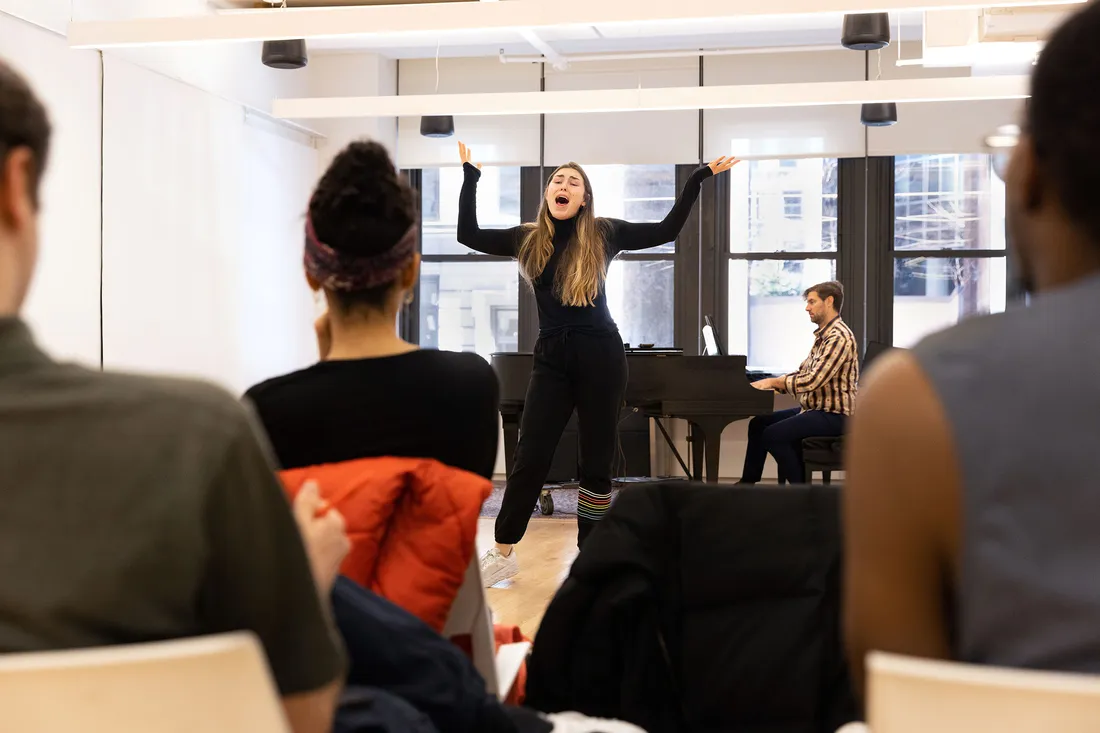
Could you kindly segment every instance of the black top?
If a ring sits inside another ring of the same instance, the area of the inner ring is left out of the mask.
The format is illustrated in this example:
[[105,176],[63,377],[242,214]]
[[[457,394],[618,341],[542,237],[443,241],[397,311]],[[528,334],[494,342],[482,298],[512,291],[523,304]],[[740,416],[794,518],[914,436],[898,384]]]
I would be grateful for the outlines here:
[[[557,266],[562,254],[572,244],[575,227],[575,219],[555,221],[554,250],[543,271],[533,284],[539,317],[540,332],[544,334],[566,328],[578,328],[600,332],[616,332],[617,327],[609,312],[603,286],[591,306],[567,306],[561,302],[553,287]],[[694,172],[670,211],[662,221],[657,223],[634,223],[608,218],[600,219],[607,225],[605,242],[608,252],[608,263],[620,252],[646,249],[674,241],[683,227],[698,196],[702,182],[713,174],[707,165]],[[476,186],[482,172],[467,162],[464,167],[464,182],[461,190],[456,238],[460,243],[485,254],[516,257],[526,232],[525,226],[502,229],[481,229],[478,225],[476,211]]]
[[432,458],[450,466],[492,478],[497,455],[499,394],[498,380],[490,365],[477,354],[423,349],[389,357],[329,361],[261,383],[249,389],[244,397],[255,405],[283,470],[381,456]]

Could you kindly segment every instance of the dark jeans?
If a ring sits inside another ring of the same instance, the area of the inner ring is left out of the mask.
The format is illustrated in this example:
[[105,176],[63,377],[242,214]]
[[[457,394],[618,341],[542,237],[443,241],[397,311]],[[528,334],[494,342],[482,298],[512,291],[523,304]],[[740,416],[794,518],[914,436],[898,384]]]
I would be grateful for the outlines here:
[[565,427],[575,408],[578,416],[580,452],[580,487],[578,499],[578,544],[582,543],[596,521],[602,518],[610,505],[612,489],[612,469],[618,443],[618,423],[627,381],[627,363],[620,333],[593,333],[566,330],[549,336],[541,336],[535,345],[533,369],[525,400],[514,462],[495,527],[495,540],[502,544],[514,544],[522,538],[550,468],[553,457]]
[[802,456],[801,443],[804,438],[842,436],[846,425],[846,416],[822,411],[801,412],[798,407],[767,415],[757,416],[750,421],[748,431],[748,445],[741,479],[742,483],[757,483],[761,478],[766,458],[769,452],[777,462],[780,477],[794,484],[804,483],[806,478]]

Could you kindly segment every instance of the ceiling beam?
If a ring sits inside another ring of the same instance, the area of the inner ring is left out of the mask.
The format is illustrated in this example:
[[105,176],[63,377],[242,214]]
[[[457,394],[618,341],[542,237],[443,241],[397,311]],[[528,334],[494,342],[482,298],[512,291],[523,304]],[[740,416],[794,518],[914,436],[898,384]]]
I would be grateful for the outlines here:
[[587,90],[570,91],[412,95],[330,98],[279,99],[273,102],[273,115],[279,118],[303,120],[316,119],[454,115],[458,116],[515,115],[671,110],[730,109],[850,105],[875,102],[921,102],[966,101],[1025,98],[1029,92],[1029,76],[1020,76],[913,79],[664,88]]
[[781,3],[743,0],[587,0],[566,6],[541,0],[509,0],[505,2],[445,2],[426,4],[375,5],[358,7],[301,8],[234,11],[180,17],[72,22],[67,30],[71,47],[99,49],[219,42],[238,42],[303,38],[308,39],[408,33],[551,28],[600,25],[700,21],[728,18],[951,9],[970,9],[1065,4],[1065,0],[785,0]]
[[562,70],[568,68],[568,60],[548,43],[541,38],[535,30],[525,28],[520,30],[522,37],[534,48],[541,53],[545,60],[549,61],[555,69]]

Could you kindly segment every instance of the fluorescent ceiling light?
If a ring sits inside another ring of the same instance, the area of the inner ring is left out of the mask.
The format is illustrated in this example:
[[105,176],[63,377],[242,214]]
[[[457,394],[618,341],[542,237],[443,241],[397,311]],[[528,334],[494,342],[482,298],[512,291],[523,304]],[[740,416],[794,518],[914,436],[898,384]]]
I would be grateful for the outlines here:
[[775,84],[633,89],[578,90],[572,91],[410,95],[333,98],[280,99],[273,103],[273,116],[286,119],[321,119],[449,115],[464,116],[552,114],[671,110],[722,109],[850,105],[878,102],[926,102],[1019,99],[1029,96],[1029,76],[1003,76]]
[[736,17],[755,17],[958,9],[978,10],[991,7],[1025,7],[1066,4],[1066,0],[787,0],[781,3],[752,0],[591,0],[566,5],[539,0],[511,0],[507,2],[453,2],[420,4],[240,11],[177,17],[106,21],[71,22],[67,28],[70,47],[99,49],[196,43],[335,38],[354,36],[427,32],[445,34],[452,31],[506,29],[513,30],[579,26],[584,27],[618,24],[648,24],[687,20],[700,21]]

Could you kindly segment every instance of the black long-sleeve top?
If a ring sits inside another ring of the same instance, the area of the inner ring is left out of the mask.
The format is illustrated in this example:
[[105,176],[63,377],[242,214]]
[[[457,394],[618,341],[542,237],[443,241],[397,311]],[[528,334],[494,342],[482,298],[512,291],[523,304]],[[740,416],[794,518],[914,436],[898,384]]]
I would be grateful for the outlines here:
[[[555,221],[554,250],[543,271],[533,284],[539,317],[540,333],[544,335],[564,329],[578,329],[596,332],[617,332],[617,327],[609,312],[603,286],[591,306],[569,306],[562,303],[554,290],[555,273],[562,255],[573,241],[575,223],[574,219]],[[683,227],[699,194],[702,182],[713,174],[707,165],[694,172],[677,199],[671,210],[660,223],[635,223],[609,218],[601,219],[605,224],[605,242],[608,264],[619,252],[645,249],[674,241]],[[456,239],[462,244],[485,254],[516,257],[525,235],[525,228],[520,226],[503,229],[481,229],[478,224],[476,210],[476,188],[482,172],[468,162],[464,166],[464,181],[461,189]]]

